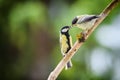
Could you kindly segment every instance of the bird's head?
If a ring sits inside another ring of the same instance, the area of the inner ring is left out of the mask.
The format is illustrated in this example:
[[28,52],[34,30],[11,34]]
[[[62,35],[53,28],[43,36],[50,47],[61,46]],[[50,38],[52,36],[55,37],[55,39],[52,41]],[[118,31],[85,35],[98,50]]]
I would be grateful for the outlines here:
[[72,21],[72,26],[74,26],[77,22],[79,18],[77,15]]
[[67,33],[71,27],[69,26],[65,26],[61,28],[61,33]]

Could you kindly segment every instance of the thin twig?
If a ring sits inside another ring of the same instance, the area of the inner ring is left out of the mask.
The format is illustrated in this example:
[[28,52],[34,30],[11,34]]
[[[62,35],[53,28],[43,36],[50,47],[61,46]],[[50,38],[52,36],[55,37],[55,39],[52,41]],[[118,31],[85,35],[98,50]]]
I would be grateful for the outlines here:
[[[66,64],[73,56],[81,46],[82,46],[83,42],[79,42],[78,39],[70,50],[66,55],[64,58],[63,56],[63,58],[56,67],[50,74],[48,78],[48,80],[55,80],[58,76]],[[119,1],[120,3],[120,0],[113,0],[103,11],[100,15],[102,16],[102,17],[98,19],[92,29],[90,30],[89,31],[86,37],[86,40],[90,35],[98,26],[108,15],[111,11],[118,3]]]

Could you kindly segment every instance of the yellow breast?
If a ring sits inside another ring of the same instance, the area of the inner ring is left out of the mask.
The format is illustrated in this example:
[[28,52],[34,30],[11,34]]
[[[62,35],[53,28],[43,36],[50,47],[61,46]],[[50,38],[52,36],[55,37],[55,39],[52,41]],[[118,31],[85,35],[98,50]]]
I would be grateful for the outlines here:
[[65,35],[61,35],[60,43],[61,45],[61,51],[63,55],[64,55],[67,50],[69,46],[67,43],[68,41]]

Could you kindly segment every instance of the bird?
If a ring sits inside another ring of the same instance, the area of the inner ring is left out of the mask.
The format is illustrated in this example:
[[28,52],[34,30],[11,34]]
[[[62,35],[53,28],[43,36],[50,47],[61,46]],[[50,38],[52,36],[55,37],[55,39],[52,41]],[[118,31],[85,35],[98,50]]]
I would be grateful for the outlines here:
[[[65,26],[61,28],[60,33],[60,42],[61,52],[63,56],[64,57],[68,52],[71,48],[72,46],[72,38],[69,33],[69,31],[71,27],[72,26]],[[69,60],[65,67],[66,70],[72,67],[72,63],[70,59],[70,62]]]
[[85,36],[86,36],[88,31],[92,28],[98,18],[100,18],[100,15],[90,15],[86,14],[84,15],[76,16],[72,21],[72,26],[75,26],[81,29],[82,31],[78,36],[77,34],[77,38],[78,38],[80,42],[84,42],[85,40]]

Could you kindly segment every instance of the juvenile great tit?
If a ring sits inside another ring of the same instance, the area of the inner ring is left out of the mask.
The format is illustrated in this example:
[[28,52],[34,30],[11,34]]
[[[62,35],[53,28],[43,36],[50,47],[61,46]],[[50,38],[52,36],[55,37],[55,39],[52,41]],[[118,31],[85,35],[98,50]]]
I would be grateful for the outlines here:
[[[65,26],[61,28],[60,33],[60,42],[61,52],[63,56],[65,56],[67,52],[71,49],[72,45],[72,39],[69,33],[69,29],[72,27],[69,26]],[[71,68],[72,66],[72,64],[71,59],[66,65],[65,69]]]
[[98,18],[100,18],[100,16],[98,15],[83,15],[79,16],[76,16],[72,21],[72,26],[75,26],[81,29],[82,29],[82,33],[78,35],[77,36],[80,42],[84,42],[85,41],[85,37],[87,33],[93,26]]

